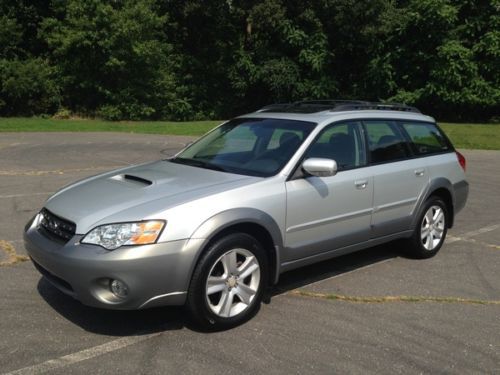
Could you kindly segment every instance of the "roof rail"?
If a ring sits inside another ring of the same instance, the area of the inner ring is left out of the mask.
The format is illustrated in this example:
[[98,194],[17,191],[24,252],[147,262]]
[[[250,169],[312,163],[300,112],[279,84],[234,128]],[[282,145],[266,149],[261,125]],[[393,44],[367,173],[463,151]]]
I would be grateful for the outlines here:
[[388,103],[370,102],[365,103],[360,105],[352,104],[340,105],[330,110],[333,111],[340,111],[363,110],[376,110],[399,111],[410,112],[421,113],[420,110],[415,107],[411,106],[401,103]]
[[378,110],[399,111],[421,113],[417,108],[400,103],[385,103],[356,100],[309,100],[307,101],[300,101],[292,103],[281,103],[273,104],[263,107],[255,112],[273,112],[296,113],[312,113],[324,111],[332,111],[336,112],[343,111],[366,110]]

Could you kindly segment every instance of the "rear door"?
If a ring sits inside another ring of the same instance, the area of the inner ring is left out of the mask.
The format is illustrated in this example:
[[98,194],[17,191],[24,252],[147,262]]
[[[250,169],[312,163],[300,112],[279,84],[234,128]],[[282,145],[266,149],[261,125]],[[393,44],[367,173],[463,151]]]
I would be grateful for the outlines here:
[[413,152],[407,137],[395,121],[388,120],[367,120],[363,122],[369,147],[370,168],[374,179],[374,190],[372,222],[372,238],[384,236],[403,231],[409,228],[413,214],[420,196],[424,194],[429,181],[429,176],[425,161],[421,158],[413,158]]

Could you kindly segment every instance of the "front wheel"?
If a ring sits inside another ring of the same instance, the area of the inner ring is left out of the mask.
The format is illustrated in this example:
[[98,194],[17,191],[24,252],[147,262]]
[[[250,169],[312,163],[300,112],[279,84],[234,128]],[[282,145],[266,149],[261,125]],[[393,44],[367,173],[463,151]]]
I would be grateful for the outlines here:
[[417,258],[429,258],[433,256],[439,251],[443,244],[447,233],[448,219],[448,213],[446,204],[438,197],[429,197],[420,214],[416,227],[412,236],[408,241],[409,249],[411,255]]
[[242,323],[252,317],[259,308],[265,288],[267,284],[268,266],[267,257],[264,250],[258,241],[253,237],[243,233],[232,233],[214,242],[202,256],[197,265],[193,274],[188,294],[186,306],[196,322],[204,328],[217,329],[225,329]]

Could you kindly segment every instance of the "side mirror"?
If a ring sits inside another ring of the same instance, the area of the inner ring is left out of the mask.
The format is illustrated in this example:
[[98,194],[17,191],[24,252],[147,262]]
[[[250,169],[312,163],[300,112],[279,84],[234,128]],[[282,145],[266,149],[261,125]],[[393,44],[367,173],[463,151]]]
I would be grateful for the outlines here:
[[337,172],[337,164],[335,160],[322,158],[309,158],[302,163],[302,167],[304,171],[311,175],[319,177],[325,177],[334,176]]

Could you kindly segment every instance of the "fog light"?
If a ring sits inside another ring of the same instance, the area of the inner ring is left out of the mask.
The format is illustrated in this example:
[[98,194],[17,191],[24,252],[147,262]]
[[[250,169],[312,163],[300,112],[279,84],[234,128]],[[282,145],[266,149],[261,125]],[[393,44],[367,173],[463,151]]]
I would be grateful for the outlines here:
[[118,280],[112,280],[110,283],[110,289],[113,294],[118,297],[123,298],[127,297],[128,293],[128,288],[126,284]]

